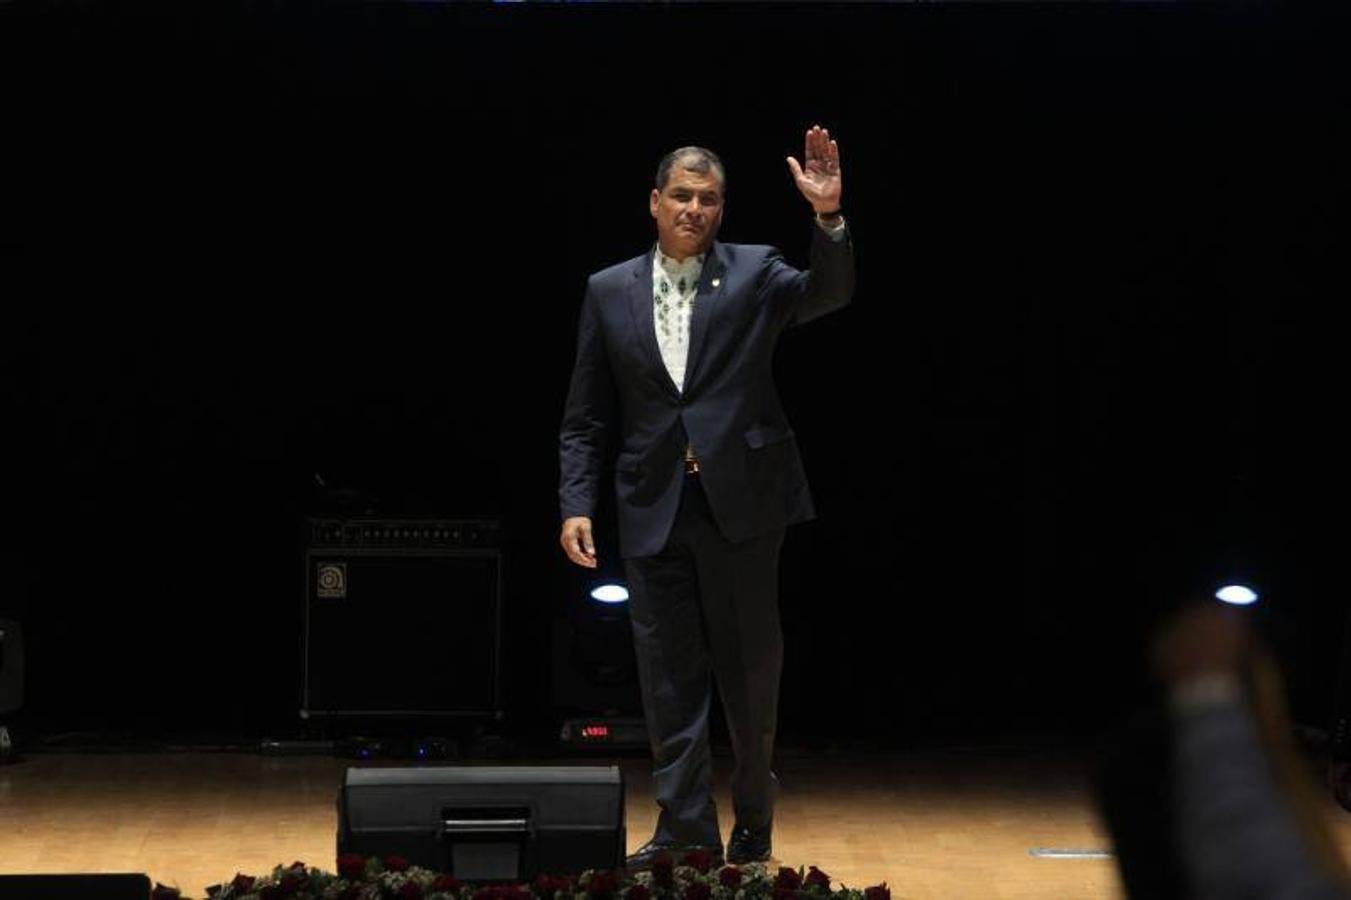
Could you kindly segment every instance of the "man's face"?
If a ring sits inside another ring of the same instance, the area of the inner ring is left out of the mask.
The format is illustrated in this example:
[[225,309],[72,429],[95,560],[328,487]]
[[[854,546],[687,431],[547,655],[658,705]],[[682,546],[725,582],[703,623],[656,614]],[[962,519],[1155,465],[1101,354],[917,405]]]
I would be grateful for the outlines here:
[[711,166],[706,174],[684,169],[678,160],[670,171],[666,186],[661,190],[652,190],[650,198],[650,212],[656,222],[660,247],[667,255],[682,259],[703,253],[710,247],[720,224],[723,207],[722,185],[716,168]]

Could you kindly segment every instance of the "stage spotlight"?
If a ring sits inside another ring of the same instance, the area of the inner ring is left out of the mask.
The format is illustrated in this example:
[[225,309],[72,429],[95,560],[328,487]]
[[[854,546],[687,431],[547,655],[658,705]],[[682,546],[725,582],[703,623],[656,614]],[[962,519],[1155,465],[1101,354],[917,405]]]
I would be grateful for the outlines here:
[[1215,597],[1222,602],[1233,605],[1243,606],[1252,605],[1258,601],[1259,595],[1249,586],[1238,584],[1230,584],[1222,587],[1215,592]]
[[590,593],[591,598],[599,602],[607,604],[621,604],[629,601],[629,592],[625,586],[617,584],[605,584],[595,587]]
[[601,573],[598,580],[587,579],[577,586],[576,600],[567,606],[567,616],[555,619],[552,638],[553,676],[551,680],[554,707],[564,718],[562,742],[575,746],[626,746],[633,742],[635,732],[643,741],[635,746],[647,747],[643,721],[636,717],[636,730],[629,719],[642,714],[629,605],[630,593],[621,580],[611,573]]

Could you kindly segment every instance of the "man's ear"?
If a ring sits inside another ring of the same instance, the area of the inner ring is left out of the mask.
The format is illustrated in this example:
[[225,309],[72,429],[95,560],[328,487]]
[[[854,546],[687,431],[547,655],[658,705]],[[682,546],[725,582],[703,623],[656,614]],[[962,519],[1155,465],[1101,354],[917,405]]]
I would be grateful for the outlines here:
[[651,192],[649,200],[649,209],[651,216],[655,219],[657,216],[658,208],[660,197],[660,192],[654,188]]

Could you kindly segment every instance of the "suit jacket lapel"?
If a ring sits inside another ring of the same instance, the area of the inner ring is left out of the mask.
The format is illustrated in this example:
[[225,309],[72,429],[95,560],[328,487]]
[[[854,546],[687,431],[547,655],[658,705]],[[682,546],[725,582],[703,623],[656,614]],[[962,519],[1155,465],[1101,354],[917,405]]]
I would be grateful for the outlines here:
[[656,338],[655,309],[652,288],[652,269],[655,248],[636,263],[628,293],[628,303],[634,329],[649,365],[661,385],[671,394],[678,397],[680,392],[672,380],[664,362]]
[[722,290],[728,266],[724,246],[715,240],[703,268],[691,318],[691,328],[684,384],[687,395],[699,375],[698,366],[705,345],[711,319],[716,311],[716,301]]

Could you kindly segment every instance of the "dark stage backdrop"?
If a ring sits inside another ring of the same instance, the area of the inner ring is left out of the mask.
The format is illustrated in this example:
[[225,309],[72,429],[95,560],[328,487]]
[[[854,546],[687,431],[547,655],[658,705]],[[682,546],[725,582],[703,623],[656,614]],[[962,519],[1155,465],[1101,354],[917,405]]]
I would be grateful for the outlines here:
[[784,556],[784,732],[803,736],[906,737],[1031,726],[1095,727],[1135,694],[1143,631],[1158,613],[1231,570],[1255,578],[1270,596],[1262,618],[1289,665],[1298,713],[1314,725],[1326,720],[1345,604],[1336,576],[1343,459],[1338,271],[1347,210],[1346,15],[1256,4],[540,7],[379,4],[112,7],[78,2],[47,10],[0,5],[7,187],[5,608],[22,614],[30,637],[29,713],[47,726],[275,733],[294,722],[299,679],[299,518],[328,502],[314,482],[361,491],[378,510],[498,515],[507,523],[506,706],[514,723],[548,720],[548,621],[583,588],[557,549],[556,436],[585,274],[643,251],[653,237],[645,199],[659,154],[685,142],[718,149],[730,171],[724,239],[777,244],[803,265],[811,223],[783,163],[817,120],[839,138],[860,277],[853,307],[783,338],[776,372],[818,496],[819,520],[790,532]]

